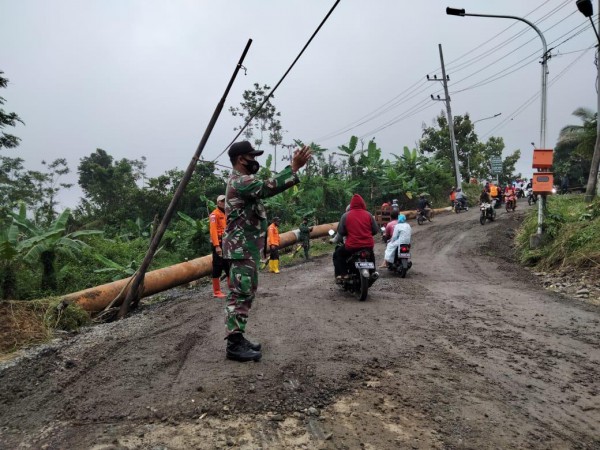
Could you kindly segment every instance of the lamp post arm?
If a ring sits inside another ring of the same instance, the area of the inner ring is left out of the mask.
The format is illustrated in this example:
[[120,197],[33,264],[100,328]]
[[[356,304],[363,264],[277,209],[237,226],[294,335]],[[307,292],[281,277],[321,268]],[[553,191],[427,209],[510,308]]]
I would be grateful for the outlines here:
[[546,41],[540,29],[533,23],[528,20],[521,17],[508,15],[501,15],[481,14],[469,13],[465,13],[461,15],[468,16],[482,17],[499,18],[505,18],[517,20],[521,21],[527,24],[535,30],[541,39],[543,44],[543,57],[546,57],[547,50],[547,46]]
[[548,76],[547,65],[548,53],[546,40],[541,31],[536,25],[528,20],[521,17],[509,15],[495,15],[487,14],[465,13],[461,9],[460,14],[451,14],[453,15],[494,18],[502,18],[518,20],[525,23],[535,30],[541,39],[543,44],[542,65],[542,73],[541,106],[540,146],[545,149],[546,133],[547,107],[547,74]]

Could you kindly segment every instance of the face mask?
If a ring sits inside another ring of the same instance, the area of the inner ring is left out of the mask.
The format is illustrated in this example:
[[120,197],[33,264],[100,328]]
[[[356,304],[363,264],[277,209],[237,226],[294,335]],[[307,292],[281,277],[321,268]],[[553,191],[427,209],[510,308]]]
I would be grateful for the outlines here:
[[255,174],[259,171],[260,166],[258,162],[254,160],[244,160],[245,162],[244,166],[248,171],[251,174]]

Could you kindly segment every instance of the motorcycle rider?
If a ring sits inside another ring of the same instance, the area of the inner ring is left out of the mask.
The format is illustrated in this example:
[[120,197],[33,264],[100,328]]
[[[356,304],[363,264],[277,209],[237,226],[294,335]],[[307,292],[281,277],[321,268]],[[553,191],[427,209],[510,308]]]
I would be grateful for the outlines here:
[[480,195],[479,200],[480,204],[487,203],[491,203],[492,200],[490,194],[484,189],[483,189]]
[[338,224],[337,237],[341,238],[345,238],[344,243],[336,248],[333,255],[333,259],[336,282],[340,283],[343,277],[347,276],[346,260],[355,252],[362,249],[369,249],[372,261],[375,262],[373,250],[375,244],[373,236],[379,232],[378,226],[373,216],[367,211],[365,202],[359,194],[354,194],[351,200],[349,211],[342,215]]
[[385,240],[386,244],[392,236],[395,225],[398,223],[398,218],[399,214],[397,211],[392,211],[390,215],[390,221],[385,227],[384,235],[383,236]]
[[406,222],[406,216],[402,214],[398,218],[398,223],[395,227],[392,237],[388,243],[385,252],[384,261],[385,259],[386,266],[394,263],[398,250],[399,246],[403,244],[411,244],[412,227]]
[[456,198],[456,191],[454,186],[453,185],[449,194],[450,206],[453,207],[454,207],[454,202]]
[[456,201],[458,201],[465,210],[468,211],[467,200],[466,195],[463,193],[461,188],[457,188],[456,191]]
[[428,199],[426,198],[424,194],[420,194],[417,206],[417,211],[419,214],[422,210],[423,211],[425,216],[429,221],[431,214],[432,206]]
[[513,201],[514,203],[514,208],[515,210],[517,206],[516,199],[516,194],[514,185],[508,184],[505,189],[504,193],[505,199],[506,202]]
[[500,199],[500,191],[498,187],[492,182],[490,182],[489,186],[489,190],[490,196],[492,200],[492,204],[495,208],[499,207],[501,202]]

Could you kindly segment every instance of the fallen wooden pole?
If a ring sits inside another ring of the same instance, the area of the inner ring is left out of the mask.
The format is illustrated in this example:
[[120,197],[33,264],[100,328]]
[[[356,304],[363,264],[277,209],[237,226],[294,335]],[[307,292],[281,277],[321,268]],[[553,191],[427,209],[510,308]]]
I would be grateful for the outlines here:
[[[146,273],[141,297],[146,297],[190,282],[212,274],[212,255],[202,257]],[[105,309],[117,296],[122,295],[123,290],[131,279],[127,278],[62,296],[63,301],[77,304],[90,313],[98,313]],[[329,229],[337,230],[337,223],[315,225],[310,235],[311,239],[328,236]],[[285,248],[294,245],[298,240],[298,229],[280,234],[280,248]],[[409,219],[414,219],[417,211],[401,211]],[[434,209],[434,214],[450,212],[451,207]]]
[[[212,254],[146,273],[141,297],[146,297],[190,282],[212,274]],[[90,313],[98,313],[105,309],[116,297],[120,295],[131,279],[127,278],[62,296],[63,301],[77,304]],[[337,223],[332,223],[314,226],[310,238],[317,238],[327,236],[330,229],[337,230]],[[280,247],[284,248],[293,245],[298,241],[297,230],[280,234]]]

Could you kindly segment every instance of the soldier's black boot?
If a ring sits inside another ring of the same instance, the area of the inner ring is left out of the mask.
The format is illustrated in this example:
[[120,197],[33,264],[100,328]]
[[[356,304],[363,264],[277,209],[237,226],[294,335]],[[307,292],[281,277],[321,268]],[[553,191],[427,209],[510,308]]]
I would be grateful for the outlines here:
[[262,347],[260,343],[254,343],[246,339],[244,335],[242,333],[243,339],[248,347],[253,350],[256,351],[261,351],[261,349]]
[[260,351],[255,351],[249,347],[242,333],[235,333],[227,337],[227,342],[226,355],[227,359],[243,362],[250,361],[258,361],[261,359],[262,355]]

